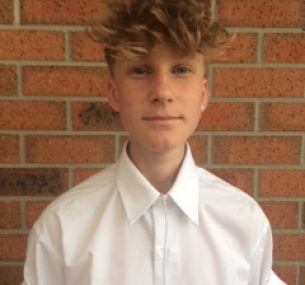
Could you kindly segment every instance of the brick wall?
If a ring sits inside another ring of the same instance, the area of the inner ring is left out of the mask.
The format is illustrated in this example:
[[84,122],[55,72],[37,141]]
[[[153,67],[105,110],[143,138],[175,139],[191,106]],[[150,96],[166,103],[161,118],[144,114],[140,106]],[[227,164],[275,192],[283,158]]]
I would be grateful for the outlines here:
[[[117,118],[113,118],[111,111],[105,101],[105,79],[109,76],[103,61],[102,48],[88,39],[85,33],[85,24],[90,15],[102,9],[97,0],[0,0],[0,284],[14,285],[20,282],[28,232],[39,214],[54,197],[118,158],[120,147],[126,136]],[[237,32],[237,39],[228,53],[228,61],[213,63],[209,68],[208,76],[211,96],[210,105],[190,142],[197,162],[247,192],[259,201],[270,220],[274,231],[274,242],[275,270],[289,285],[305,285],[305,69],[305,5],[304,0],[213,0],[215,16],[233,32]]]

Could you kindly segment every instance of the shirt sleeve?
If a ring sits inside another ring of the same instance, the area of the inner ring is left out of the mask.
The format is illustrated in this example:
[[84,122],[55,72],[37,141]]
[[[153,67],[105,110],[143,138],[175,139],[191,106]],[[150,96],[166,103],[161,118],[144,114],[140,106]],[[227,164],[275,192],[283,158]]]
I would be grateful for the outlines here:
[[58,237],[59,233],[58,228],[53,224],[56,227],[52,227],[52,222],[48,226],[47,231],[43,231],[40,229],[33,228],[31,232],[29,237],[28,242],[27,254],[24,267],[24,279],[22,285],[50,285],[59,284],[63,285],[65,284],[63,260],[61,253],[59,241]]
[[279,279],[277,275],[272,271],[271,272],[270,277],[268,281],[267,285],[287,285],[287,284],[283,282],[283,281]]
[[262,232],[253,251],[252,251],[250,263],[250,274],[249,278],[248,285],[284,285],[287,284],[280,280],[272,270],[272,264],[273,260],[272,253],[273,248],[272,239],[272,234],[270,225],[268,221],[265,222]]

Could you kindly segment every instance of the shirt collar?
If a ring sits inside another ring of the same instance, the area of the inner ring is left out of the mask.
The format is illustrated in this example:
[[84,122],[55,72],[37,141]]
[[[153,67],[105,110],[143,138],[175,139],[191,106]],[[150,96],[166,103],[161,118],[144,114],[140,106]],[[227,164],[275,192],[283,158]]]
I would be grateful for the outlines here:
[[[126,143],[118,163],[116,184],[121,195],[128,219],[131,224],[135,223],[151,206],[161,195],[149,182],[136,167],[129,158],[127,152],[127,145]],[[176,179],[168,194],[175,202],[180,209],[196,224],[198,224],[198,205],[199,183],[199,179],[197,173],[197,169],[192,156],[189,146],[187,145],[185,156]]]

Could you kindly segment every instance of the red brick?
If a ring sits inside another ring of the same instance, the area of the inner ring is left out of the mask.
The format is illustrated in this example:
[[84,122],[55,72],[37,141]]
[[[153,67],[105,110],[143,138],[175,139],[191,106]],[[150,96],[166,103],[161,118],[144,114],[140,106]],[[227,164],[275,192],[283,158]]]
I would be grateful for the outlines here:
[[0,34],[0,59],[3,60],[64,60],[64,36],[62,32],[40,31],[2,31]]
[[21,224],[20,217],[20,204],[19,202],[9,201],[0,201],[0,228],[3,229],[13,229],[20,228]]
[[21,283],[23,279],[23,267],[21,266],[0,266],[0,284],[3,285],[12,285],[21,284]]
[[251,103],[211,103],[208,107],[203,114],[198,126],[196,130],[233,131],[239,131],[254,130],[254,105]]
[[111,108],[108,103],[102,102],[74,102],[72,105],[72,113],[73,129],[80,131],[90,131],[94,130],[107,131],[120,131],[124,129],[120,122],[120,118],[119,114],[114,112]]
[[273,228],[283,229],[288,228],[297,228],[298,226],[298,203],[292,202],[261,202],[260,204],[262,208],[267,216]]
[[294,137],[263,137],[239,136],[233,137],[219,136],[214,138],[213,159],[214,163],[239,164],[294,164],[300,162],[301,142],[300,138]]
[[253,195],[253,170],[247,169],[208,169],[217,176],[223,179],[229,183],[240,189],[245,192],[246,192],[251,195]]
[[[274,272],[285,282],[288,284],[295,285],[296,283],[297,267],[294,265],[274,265],[273,268]],[[304,283],[299,283],[302,284]]]
[[114,161],[114,149],[115,145],[113,136],[105,136],[101,137],[93,136],[78,136],[80,137],[72,136],[43,136],[39,137],[31,137],[27,138],[27,161],[31,163],[110,163]]
[[207,137],[203,136],[195,136],[197,135],[190,137],[188,141],[190,145],[195,162],[198,164],[206,163],[207,161]]
[[83,24],[87,23],[94,14],[101,11],[101,4],[98,4],[102,1],[94,0],[43,0],[45,1],[37,0],[21,0],[21,13],[22,23],[29,24]]
[[305,104],[274,103],[267,103],[262,105],[262,115],[261,128],[262,130],[277,131],[305,131]]
[[65,103],[53,102],[24,101],[0,101],[0,107],[1,111],[0,116],[0,128],[8,130],[10,129],[15,130],[64,130],[66,126]]
[[28,202],[26,205],[26,224],[28,228],[31,228],[37,219],[41,214],[46,207],[48,206],[49,202],[44,202],[40,201],[42,202]]
[[237,34],[227,50],[224,56],[223,55],[221,60],[216,60],[216,62],[242,63],[253,63],[257,61],[257,50],[258,38],[257,34],[251,34],[246,33],[244,34]]
[[67,170],[63,169],[51,169],[44,168],[40,169],[22,168],[17,169],[15,168],[8,168],[4,169],[0,169],[0,180],[1,196],[52,196],[59,195],[67,189],[68,178],[68,174]]
[[217,97],[300,97],[304,97],[305,69],[272,68],[253,68],[249,69],[243,68],[220,68],[215,70],[213,86],[214,86],[213,95]]
[[102,44],[94,41],[89,37],[87,33],[83,32],[74,32],[71,36],[71,46],[72,60],[77,61],[97,61],[99,62],[104,61],[104,51],[103,53],[104,48]]
[[0,136],[0,163],[17,163],[20,161],[19,152],[19,140],[17,136]]
[[76,185],[80,183],[86,179],[100,171],[101,171],[100,167],[99,169],[93,168],[95,169],[75,169],[74,172],[74,176],[73,185]]
[[264,61],[274,63],[305,63],[305,34],[270,34],[265,36],[264,45]]
[[25,235],[1,235],[0,238],[0,261],[23,261],[25,257],[27,238]]
[[220,23],[229,26],[256,27],[302,27],[303,15],[302,0],[231,0],[218,0],[218,15]]
[[274,238],[274,259],[277,260],[297,261],[300,260],[300,261],[305,260],[305,246],[304,248],[305,240],[305,235],[303,234],[296,234],[294,235],[274,235],[273,240]]
[[304,197],[305,174],[305,170],[260,170],[260,176],[259,187],[261,196],[267,196],[300,197]]
[[0,24],[12,24],[14,21],[14,2],[11,0],[1,0],[0,3]]
[[70,67],[26,67],[24,70],[24,91],[25,95],[42,96],[104,96],[107,89],[107,81],[109,78],[109,71],[105,68]]
[[0,97],[3,96],[12,96],[17,95],[17,81],[16,68],[12,66],[2,66],[4,65],[0,66]]

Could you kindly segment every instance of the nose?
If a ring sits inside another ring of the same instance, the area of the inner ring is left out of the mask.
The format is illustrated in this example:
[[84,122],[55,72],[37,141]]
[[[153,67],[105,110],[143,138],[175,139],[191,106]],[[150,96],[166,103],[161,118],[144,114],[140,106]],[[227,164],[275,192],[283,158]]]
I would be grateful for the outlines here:
[[163,73],[160,73],[155,75],[155,79],[153,82],[152,90],[150,99],[152,103],[157,104],[164,104],[172,102],[174,98],[174,89],[171,81],[169,76],[168,75]]

